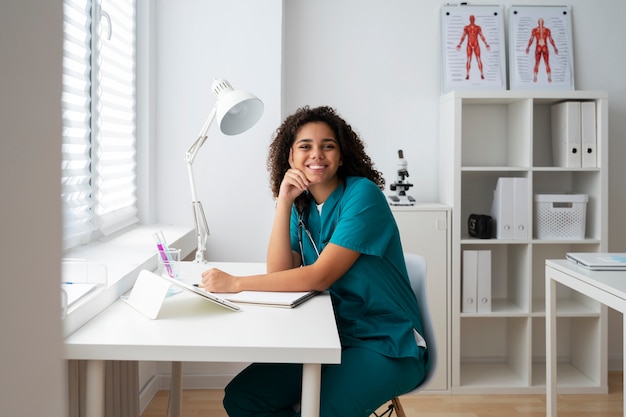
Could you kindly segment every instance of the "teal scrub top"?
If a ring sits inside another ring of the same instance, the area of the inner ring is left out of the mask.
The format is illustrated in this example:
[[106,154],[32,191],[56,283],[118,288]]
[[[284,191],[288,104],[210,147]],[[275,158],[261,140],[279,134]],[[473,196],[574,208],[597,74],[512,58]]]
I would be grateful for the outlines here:
[[[329,242],[361,253],[354,265],[328,289],[331,296],[342,347],[362,347],[371,349],[389,357],[419,357],[413,329],[422,334],[422,323],[416,300],[411,288],[406,269],[398,228],[385,196],[375,183],[364,177],[349,177],[325,200],[320,216],[313,200],[303,215],[303,220],[320,254]],[[300,254],[300,236],[306,265],[313,264],[318,257],[306,232],[298,227],[298,214],[294,206],[292,210],[290,230],[292,249]]]

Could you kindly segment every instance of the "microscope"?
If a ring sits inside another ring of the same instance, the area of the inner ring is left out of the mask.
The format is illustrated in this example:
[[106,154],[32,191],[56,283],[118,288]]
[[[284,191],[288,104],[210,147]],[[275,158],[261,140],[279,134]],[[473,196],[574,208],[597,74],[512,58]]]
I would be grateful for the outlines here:
[[390,184],[390,190],[395,191],[395,195],[388,195],[387,198],[390,205],[395,206],[410,206],[415,204],[415,200],[413,197],[406,195],[406,191],[414,185],[404,181],[409,176],[406,159],[405,161],[402,150],[398,150],[398,156],[399,158],[396,182]]

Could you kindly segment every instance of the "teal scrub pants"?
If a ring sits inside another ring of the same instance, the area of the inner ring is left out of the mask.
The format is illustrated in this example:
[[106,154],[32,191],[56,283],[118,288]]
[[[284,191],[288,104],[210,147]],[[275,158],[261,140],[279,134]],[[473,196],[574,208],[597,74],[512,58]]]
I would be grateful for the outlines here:
[[[322,365],[320,401],[320,417],[366,417],[392,398],[410,391],[422,381],[425,375],[426,353],[420,348],[422,358],[390,358],[368,349],[351,347],[344,349],[341,356],[341,364],[333,365]],[[300,403],[302,384],[302,364],[269,364],[255,363],[246,368],[231,381],[225,389],[224,406],[230,417],[299,417],[301,413],[294,411],[294,405]]]

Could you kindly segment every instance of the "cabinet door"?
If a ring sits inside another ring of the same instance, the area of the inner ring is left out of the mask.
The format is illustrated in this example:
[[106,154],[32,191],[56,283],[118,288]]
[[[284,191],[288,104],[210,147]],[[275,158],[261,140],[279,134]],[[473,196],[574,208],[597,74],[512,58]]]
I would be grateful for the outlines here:
[[427,262],[427,285],[429,306],[437,341],[438,364],[436,373],[427,390],[448,390],[448,319],[449,301],[448,292],[449,288],[448,247],[449,241],[448,210],[426,210],[394,209],[393,213],[399,228],[404,251],[419,254],[425,257]]

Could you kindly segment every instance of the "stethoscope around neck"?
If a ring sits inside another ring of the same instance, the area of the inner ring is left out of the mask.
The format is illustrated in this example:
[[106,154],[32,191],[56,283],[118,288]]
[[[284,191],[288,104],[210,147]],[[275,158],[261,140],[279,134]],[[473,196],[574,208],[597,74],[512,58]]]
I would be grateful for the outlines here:
[[318,258],[320,254],[312,236],[305,223],[303,219],[303,213],[298,213],[298,241],[301,257],[302,262],[302,266],[306,265],[304,256],[303,245],[303,232],[306,234]]

